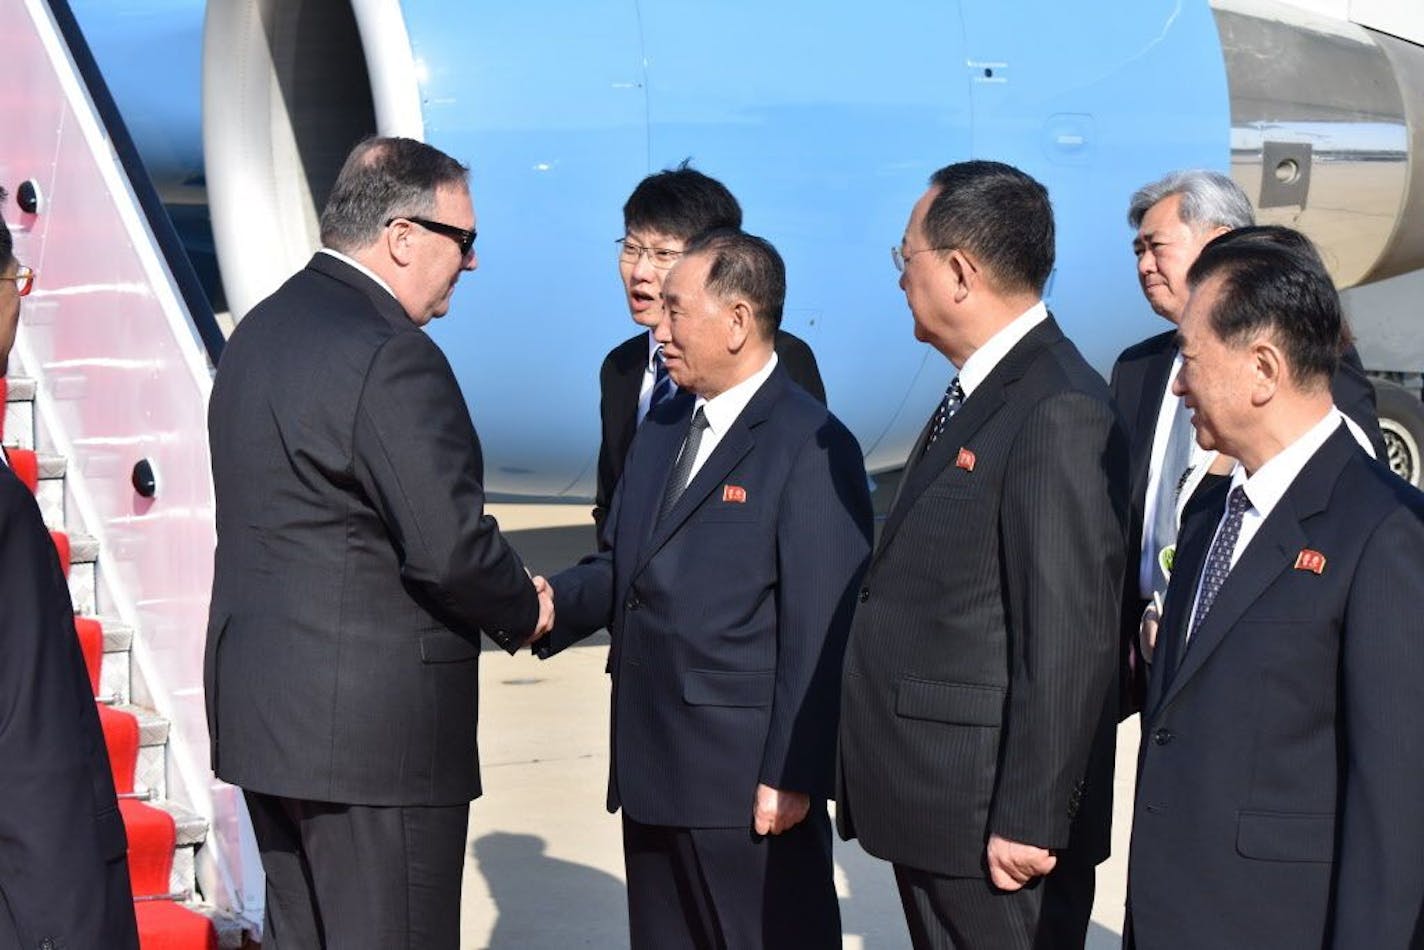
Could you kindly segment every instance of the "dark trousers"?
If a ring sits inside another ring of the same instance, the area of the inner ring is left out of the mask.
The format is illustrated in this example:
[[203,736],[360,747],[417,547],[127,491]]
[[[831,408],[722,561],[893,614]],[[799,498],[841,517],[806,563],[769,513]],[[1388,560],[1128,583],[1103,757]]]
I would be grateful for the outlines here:
[[385,807],[323,803],[244,792],[266,875],[266,905],[263,950],[458,950],[461,884],[469,806]]
[[834,889],[830,826],[824,803],[813,803],[806,820],[781,835],[761,837],[747,828],[693,829],[645,825],[623,816],[623,835],[632,950],[749,950],[753,948],[811,950],[841,947],[839,908]]
[[1052,873],[1013,893],[997,889],[984,877],[967,878],[947,877],[899,865],[893,867],[914,950],[1083,950],[1095,891],[1095,871],[1093,865],[1071,862],[1062,857]]

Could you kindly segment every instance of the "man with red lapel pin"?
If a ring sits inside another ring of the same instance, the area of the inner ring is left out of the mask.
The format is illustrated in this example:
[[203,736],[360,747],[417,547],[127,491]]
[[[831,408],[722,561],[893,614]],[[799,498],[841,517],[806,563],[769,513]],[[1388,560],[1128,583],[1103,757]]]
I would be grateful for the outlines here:
[[1054,261],[1054,221],[1046,189],[1022,171],[1000,163],[972,160],[935,172],[892,253],[914,320],[915,335],[947,356],[957,374],[913,450],[859,595],[845,664],[837,802],[840,831],[892,863],[914,947],[995,950],[1083,947],[1093,897],[1095,864],[1108,856],[1116,711],[1115,651],[1118,601],[1124,563],[1125,447],[1104,382],[1061,331],[1040,298]]
[[1185,400],[1199,444],[1239,460],[1231,476],[1192,501],[1182,525],[1144,708],[1128,886],[1127,946],[1145,950],[1221,947],[1401,950],[1424,945],[1424,718],[1419,715],[1420,682],[1424,682],[1424,618],[1409,600],[1424,587],[1424,496],[1364,453],[1332,403],[1330,381],[1343,347],[1339,299],[1317,255],[1266,234],[1260,240],[1238,230],[1207,245],[1188,273],[1190,295],[1176,334],[1183,360],[1173,391]]
[[732,228],[693,238],[666,278],[655,336],[676,385],[695,398],[655,406],[636,433],[604,525],[599,554],[552,578],[556,626],[535,650],[547,657],[606,625],[611,632],[612,734],[608,808],[622,811],[631,946],[637,950],[672,948],[840,948],[841,939],[826,801],[832,790],[841,663],[856,591],[870,547],[872,515],[861,451],[853,436],[823,405],[792,381],[773,349],[785,293],[785,265],[769,242]]

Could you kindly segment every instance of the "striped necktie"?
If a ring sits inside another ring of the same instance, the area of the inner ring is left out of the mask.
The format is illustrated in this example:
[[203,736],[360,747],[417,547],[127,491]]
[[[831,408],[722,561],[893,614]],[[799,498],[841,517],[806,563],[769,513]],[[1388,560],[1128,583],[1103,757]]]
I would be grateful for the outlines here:
[[655,367],[654,383],[649,402],[649,412],[668,399],[677,391],[677,387],[671,378],[663,357],[662,347],[660,346],[655,350],[653,359]]

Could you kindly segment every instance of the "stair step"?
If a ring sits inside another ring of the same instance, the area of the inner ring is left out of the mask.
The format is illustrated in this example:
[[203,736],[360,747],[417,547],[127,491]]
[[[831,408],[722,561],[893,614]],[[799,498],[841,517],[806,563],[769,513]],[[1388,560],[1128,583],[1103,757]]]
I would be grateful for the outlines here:
[[77,614],[92,615],[97,614],[97,563],[99,555],[99,542],[94,538],[84,535],[70,534],[70,565],[69,586],[74,609]]
[[139,747],[133,787],[138,791],[149,790],[160,799],[166,795],[166,746],[170,725],[168,720],[150,708],[133,705],[116,705],[114,709],[132,714],[138,722],[139,732]]
[[63,530],[66,523],[65,512],[65,485],[64,480],[67,468],[67,460],[64,456],[37,454],[38,482],[35,494],[44,522],[53,529]]
[[219,950],[239,950],[243,947],[246,933],[244,925],[240,918],[205,903],[191,902],[180,905],[211,920],[217,936]]
[[127,703],[131,696],[131,650],[133,634],[131,629],[114,620],[101,618],[103,629],[103,652],[100,669],[99,696],[112,700],[119,704]]
[[205,818],[172,801],[160,799],[148,803],[153,807],[166,811],[173,817],[176,828],[175,853],[170,880],[170,892],[196,894],[196,850],[205,842],[209,824]]
[[5,445],[14,445],[24,448],[34,448],[34,416],[33,403],[36,388],[34,380],[26,378],[7,377],[7,388],[3,430]]

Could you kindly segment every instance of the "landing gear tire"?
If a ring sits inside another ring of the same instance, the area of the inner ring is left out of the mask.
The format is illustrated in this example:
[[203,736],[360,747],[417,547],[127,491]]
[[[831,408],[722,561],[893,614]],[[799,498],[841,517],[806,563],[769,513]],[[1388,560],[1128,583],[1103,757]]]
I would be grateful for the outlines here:
[[1387,451],[1386,462],[1395,473],[1418,488],[1424,480],[1424,404],[1416,394],[1392,382],[1374,379],[1379,421]]

